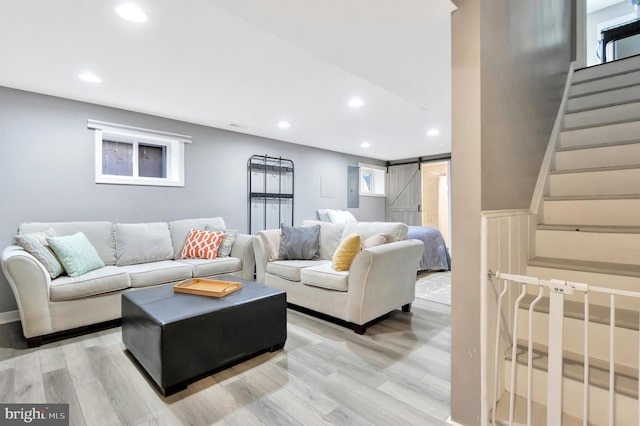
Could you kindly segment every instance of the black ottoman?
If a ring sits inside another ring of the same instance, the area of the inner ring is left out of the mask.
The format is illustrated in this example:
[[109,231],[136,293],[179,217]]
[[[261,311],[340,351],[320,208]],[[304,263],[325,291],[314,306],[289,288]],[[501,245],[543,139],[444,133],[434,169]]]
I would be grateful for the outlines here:
[[274,351],[282,348],[286,340],[286,293],[264,285],[230,276],[218,277],[223,280],[242,282],[243,288],[222,298],[174,293],[172,284],[151,287],[124,293],[122,297],[122,333],[124,345],[147,373],[165,396],[185,388],[188,383],[223,367],[267,350]]

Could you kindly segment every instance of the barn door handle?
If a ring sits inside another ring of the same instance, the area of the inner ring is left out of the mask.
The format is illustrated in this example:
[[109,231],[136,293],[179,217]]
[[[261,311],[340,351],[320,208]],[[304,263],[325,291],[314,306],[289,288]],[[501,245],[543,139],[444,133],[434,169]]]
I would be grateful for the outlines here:
[[418,209],[418,212],[421,212],[421,204],[418,204],[418,208],[417,206]]

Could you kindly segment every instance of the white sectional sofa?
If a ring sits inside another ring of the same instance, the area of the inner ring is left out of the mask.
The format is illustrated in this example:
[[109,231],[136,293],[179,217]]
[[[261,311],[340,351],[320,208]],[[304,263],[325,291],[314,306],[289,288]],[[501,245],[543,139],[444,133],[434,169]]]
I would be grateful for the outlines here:
[[[408,226],[402,223],[374,222],[354,222],[343,224],[306,220],[302,226],[320,226],[319,260],[278,260],[279,247],[281,240],[281,229],[275,229],[258,232],[254,243],[257,281],[286,291],[288,303],[330,316],[350,323],[356,333],[363,334],[370,322],[400,307],[408,312],[415,297],[416,267],[425,248],[420,240],[406,240]],[[362,250],[355,256],[348,271],[337,271],[333,269],[332,258],[341,241],[353,233],[358,233],[363,241],[371,236],[382,233],[390,235],[387,243]]]
[[230,274],[253,280],[255,267],[253,241],[255,237],[239,233],[234,242],[229,256],[212,259],[179,259],[190,229],[225,229],[224,219],[218,217],[149,223],[125,224],[106,222],[82,222],[26,223],[19,226],[18,235],[51,230],[60,236],[83,232],[106,266],[75,277],[64,275],[52,279],[45,266],[27,251],[16,245],[8,246],[2,253],[2,269],[9,282],[17,302],[23,333],[31,347],[39,345],[45,335],[121,318],[121,293],[148,286],[176,282],[193,277],[209,277],[221,274]]

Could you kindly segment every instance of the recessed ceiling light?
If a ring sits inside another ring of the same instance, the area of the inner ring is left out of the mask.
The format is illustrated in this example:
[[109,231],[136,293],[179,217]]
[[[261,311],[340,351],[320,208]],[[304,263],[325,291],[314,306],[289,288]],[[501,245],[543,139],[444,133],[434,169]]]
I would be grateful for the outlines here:
[[370,142],[364,141],[366,142],[362,142],[360,146],[363,148],[369,148],[371,146]]
[[94,74],[89,72],[85,72],[87,73],[82,73],[78,75],[79,76],[77,77],[86,82],[95,83],[101,83],[102,79]]
[[146,14],[137,6],[130,3],[129,3],[118,6],[115,11],[124,19],[132,22],[139,23],[146,22],[147,18]]
[[284,129],[289,128],[291,126],[289,122],[283,120],[278,123],[278,127]]
[[362,99],[355,97],[351,99],[350,99],[348,103],[349,106],[353,108],[358,108],[364,105],[364,103]]
[[438,129],[433,128],[429,130],[428,129],[427,135],[431,136],[435,136],[441,133],[440,132]]

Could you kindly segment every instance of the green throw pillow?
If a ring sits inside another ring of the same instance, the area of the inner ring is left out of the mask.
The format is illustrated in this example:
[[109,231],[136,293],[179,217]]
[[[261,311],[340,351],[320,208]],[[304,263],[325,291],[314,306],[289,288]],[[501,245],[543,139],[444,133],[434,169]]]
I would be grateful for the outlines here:
[[65,270],[70,277],[75,277],[105,266],[104,262],[100,258],[96,250],[86,237],[83,232],[79,232],[69,236],[47,237],[47,241],[57,256]]
[[15,237],[17,244],[41,262],[49,274],[52,280],[54,279],[63,273],[64,269],[47,243],[47,237],[53,237],[57,235],[54,230],[50,228],[44,231],[29,233],[30,234],[16,235]]

